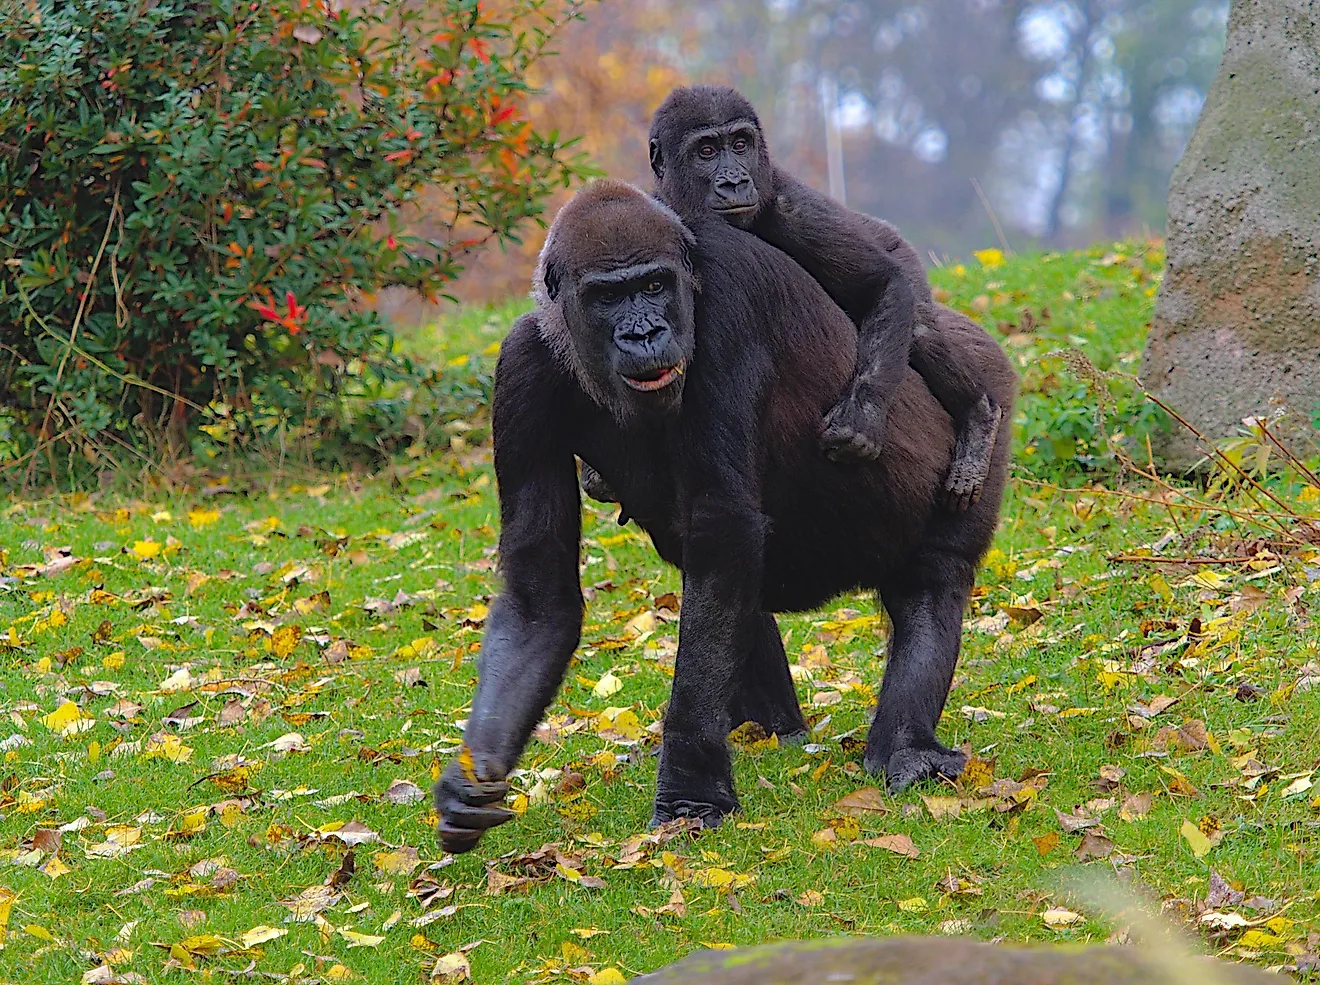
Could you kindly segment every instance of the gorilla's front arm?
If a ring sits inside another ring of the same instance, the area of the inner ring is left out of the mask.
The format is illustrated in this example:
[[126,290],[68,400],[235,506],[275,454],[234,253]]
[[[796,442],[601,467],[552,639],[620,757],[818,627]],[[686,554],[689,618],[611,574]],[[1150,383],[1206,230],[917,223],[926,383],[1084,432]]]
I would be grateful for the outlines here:
[[728,714],[743,660],[752,648],[759,620],[768,519],[762,514],[756,467],[757,443],[754,414],[767,374],[757,375],[730,346],[728,352],[701,351],[701,344],[722,338],[716,331],[699,329],[698,359],[721,368],[693,380],[685,397],[679,473],[684,515],[682,548],[683,594],[674,682],[664,728],[653,824],[686,815],[713,827],[737,806],[726,739],[732,724]]
[[[858,347],[853,377],[837,405],[827,414],[822,438],[827,455],[837,460],[869,460],[878,457],[888,411],[908,366],[916,325],[917,298],[902,268],[879,243],[869,218],[853,212],[780,169],[773,168],[773,200],[760,212],[752,229],[759,236],[789,255],[824,288],[858,328]],[[917,274],[926,282],[918,262]]]
[[479,664],[479,684],[463,740],[468,754],[450,764],[436,789],[437,809],[442,819],[439,833],[446,849],[458,853],[474,847],[483,831],[513,816],[500,806],[507,792],[506,778],[559,687],[580,636],[583,602],[578,573],[580,505],[575,464],[564,433],[565,412],[555,403],[564,396],[537,335],[535,317],[528,314],[516,323],[500,352],[494,403],[495,465],[501,504],[500,562],[505,586],[488,615]]

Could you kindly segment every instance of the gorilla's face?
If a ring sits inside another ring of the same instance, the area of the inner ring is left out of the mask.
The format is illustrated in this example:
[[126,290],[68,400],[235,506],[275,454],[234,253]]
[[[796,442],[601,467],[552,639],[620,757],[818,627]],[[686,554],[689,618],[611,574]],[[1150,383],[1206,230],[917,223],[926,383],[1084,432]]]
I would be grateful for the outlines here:
[[608,271],[586,271],[578,281],[578,296],[586,329],[584,342],[592,347],[607,338],[610,342],[605,361],[611,379],[632,391],[658,397],[661,403],[676,403],[682,391],[682,376],[692,352],[692,319],[689,306],[678,295],[678,271],[658,257],[650,262]]
[[641,415],[672,412],[680,405],[686,371],[694,351],[694,280],[688,255],[692,237],[672,211],[629,186],[611,183],[591,188],[563,210],[554,225],[541,261],[536,292],[556,350],[566,355],[582,388],[623,424]]
[[680,131],[667,131],[664,137],[653,138],[651,144],[652,167],[658,177],[661,196],[682,215],[691,216],[701,211],[708,211],[741,228],[749,228],[760,210],[764,195],[768,193],[768,161],[759,127],[752,120],[736,119],[729,122],[708,124],[701,120]]

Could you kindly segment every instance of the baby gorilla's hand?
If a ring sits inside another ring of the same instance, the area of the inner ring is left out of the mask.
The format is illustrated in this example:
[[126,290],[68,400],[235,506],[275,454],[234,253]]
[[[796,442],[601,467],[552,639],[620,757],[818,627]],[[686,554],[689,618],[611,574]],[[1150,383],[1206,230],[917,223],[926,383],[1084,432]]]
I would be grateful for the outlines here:
[[452,761],[434,788],[435,804],[440,820],[437,832],[445,851],[456,854],[466,852],[474,848],[486,830],[510,820],[515,815],[499,805],[508,794],[508,785],[503,779],[484,781],[475,777],[469,778],[458,761]]

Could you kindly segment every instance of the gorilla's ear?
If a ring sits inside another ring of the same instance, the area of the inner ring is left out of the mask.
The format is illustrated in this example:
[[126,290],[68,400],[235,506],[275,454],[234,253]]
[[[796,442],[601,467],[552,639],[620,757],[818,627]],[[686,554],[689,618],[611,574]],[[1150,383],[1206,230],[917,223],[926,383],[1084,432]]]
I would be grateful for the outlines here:
[[660,141],[656,138],[652,138],[649,143],[649,150],[650,164],[655,177],[660,180],[663,180],[665,167],[661,150]]
[[693,254],[697,247],[695,237],[685,229],[680,252],[680,257],[683,267],[689,278],[694,293],[700,294],[702,290],[701,278],[696,269],[695,259]]
[[549,259],[545,264],[543,270],[543,277],[546,293],[550,301],[556,302],[560,293],[562,275],[558,262]]

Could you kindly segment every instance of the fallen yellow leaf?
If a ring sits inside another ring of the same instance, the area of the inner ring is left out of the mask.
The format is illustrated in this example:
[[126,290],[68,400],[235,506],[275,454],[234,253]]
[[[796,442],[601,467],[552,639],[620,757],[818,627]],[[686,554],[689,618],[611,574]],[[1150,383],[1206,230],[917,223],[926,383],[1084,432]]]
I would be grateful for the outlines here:
[[1052,928],[1064,928],[1082,922],[1084,919],[1082,915],[1061,907],[1055,907],[1045,910],[1042,914],[1042,919],[1046,925]]
[[139,540],[134,543],[131,549],[132,553],[142,560],[147,560],[155,558],[160,555],[163,545],[153,540]]
[[1184,820],[1180,829],[1180,834],[1187,842],[1195,857],[1202,858],[1210,851],[1213,846],[1211,839],[1207,836],[1194,824],[1189,820]]
[[95,722],[94,718],[83,712],[76,703],[67,700],[53,712],[41,718],[41,723],[51,731],[63,735],[68,735],[87,730],[94,726]]
[[270,927],[265,925],[258,925],[243,933],[240,937],[240,941],[244,947],[249,949],[285,936],[290,932],[286,929]]
[[369,935],[346,929],[340,928],[338,933],[348,941],[349,948],[365,947],[374,948],[379,946],[386,938],[382,936]]
[[220,515],[220,510],[196,507],[188,510],[187,517],[188,521],[191,526],[198,529],[206,527],[218,522]]

